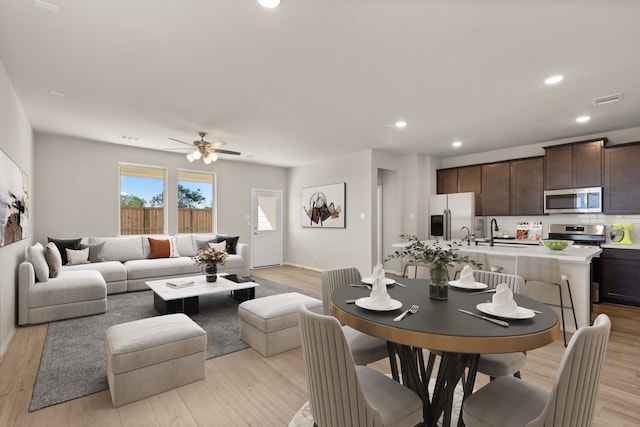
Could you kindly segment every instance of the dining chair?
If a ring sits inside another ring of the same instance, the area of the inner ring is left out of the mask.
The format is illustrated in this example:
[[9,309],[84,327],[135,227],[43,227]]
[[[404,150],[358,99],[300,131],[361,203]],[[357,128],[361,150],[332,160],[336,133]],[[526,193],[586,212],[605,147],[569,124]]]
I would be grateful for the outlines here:
[[[470,261],[471,260],[477,263],[481,264],[481,267],[477,267],[469,263],[470,266],[475,270],[498,272],[499,273],[503,271],[504,267],[497,265],[490,265],[487,254],[482,252],[468,252],[463,250],[459,250],[459,255],[468,257]],[[466,264],[462,263],[463,264],[458,264],[450,270],[450,275],[453,271],[453,280],[457,280],[461,272]]]
[[602,369],[611,327],[610,319],[604,314],[600,314],[591,326],[582,327],[574,334],[563,356],[553,387],[548,391],[528,382],[510,377],[499,378],[476,391],[464,401],[462,410],[464,423],[470,427],[554,426],[561,427],[587,427],[592,425]]
[[309,401],[315,425],[319,427],[382,426],[406,427],[420,425],[423,419],[423,403],[419,396],[411,390],[378,371],[369,367],[356,365],[341,326],[337,319],[332,316],[317,314],[300,305],[298,312],[303,360],[308,384]]
[[[521,378],[520,370],[524,367],[527,357],[525,352],[517,351],[519,352],[501,353],[489,353],[480,355],[478,363],[477,371],[490,377],[491,381],[499,377],[513,375],[514,377]],[[488,285],[488,289],[494,289],[500,284],[504,284],[508,286],[514,294],[520,293],[521,288],[525,285],[523,278],[517,275],[480,270],[474,270],[473,274],[476,281]],[[430,351],[428,362],[428,367],[432,366],[435,360],[435,355],[441,355],[440,351]]]
[[[388,347],[386,341],[361,332],[348,326],[344,325],[343,330],[355,361],[356,365],[366,365],[388,357]],[[354,267],[343,267],[323,270],[322,275],[322,289],[323,311],[324,315],[331,315],[330,306],[331,296],[334,291],[339,288],[351,284],[360,284],[362,277],[358,269]]]
[[540,284],[540,283],[553,285],[557,287],[559,292],[560,307],[564,344],[566,348],[567,342],[565,322],[563,296],[563,285],[566,283],[576,330],[578,329],[577,319],[574,307],[569,279],[571,275],[561,273],[558,260],[554,258],[544,258],[536,257],[518,256],[516,259],[516,269],[515,273],[523,278],[527,284]]

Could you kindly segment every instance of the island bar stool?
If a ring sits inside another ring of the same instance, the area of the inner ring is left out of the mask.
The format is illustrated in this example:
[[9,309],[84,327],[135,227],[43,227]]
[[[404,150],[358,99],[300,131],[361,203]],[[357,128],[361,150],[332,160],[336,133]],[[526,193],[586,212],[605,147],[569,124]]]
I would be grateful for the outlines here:
[[518,256],[516,259],[516,274],[522,277],[527,285],[535,283],[544,283],[553,285],[558,287],[560,303],[560,309],[564,341],[565,348],[567,345],[566,330],[565,325],[563,295],[562,288],[564,283],[566,283],[576,330],[578,330],[577,318],[575,312],[569,280],[570,276],[567,274],[561,273],[558,260],[554,258],[546,258],[536,257]]

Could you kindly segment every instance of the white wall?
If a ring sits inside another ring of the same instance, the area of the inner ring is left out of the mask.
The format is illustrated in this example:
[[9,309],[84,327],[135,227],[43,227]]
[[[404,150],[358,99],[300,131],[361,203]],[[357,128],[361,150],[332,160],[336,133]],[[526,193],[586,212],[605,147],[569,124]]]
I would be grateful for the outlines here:
[[[4,65],[0,59],[0,148],[29,176],[33,179],[32,166],[33,136],[30,124],[6,72]],[[17,275],[18,265],[24,258],[25,252],[33,235],[33,226],[36,216],[33,209],[37,204],[35,200],[36,191],[34,191],[32,183],[29,196],[29,238],[0,248],[0,356],[3,355],[15,331],[17,320],[16,308],[17,304]]]
[[[251,187],[283,191],[286,199],[287,169],[236,161],[220,160],[208,166],[201,162],[189,163],[184,155],[167,152],[135,148],[64,136],[45,134],[35,134],[35,167],[38,172],[34,185],[39,196],[36,212],[35,239],[44,243],[48,236],[63,238],[86,236],[115,236],[119,234],[119,162],[168,167],[168,206],[175,205],[176,193],[170,189],[177,188],[177,168],[216,173],[218,214],[217,232],[239,235],[241,242],[250,243]],[[169,209],[168,234],[177,233],[177,213]]]

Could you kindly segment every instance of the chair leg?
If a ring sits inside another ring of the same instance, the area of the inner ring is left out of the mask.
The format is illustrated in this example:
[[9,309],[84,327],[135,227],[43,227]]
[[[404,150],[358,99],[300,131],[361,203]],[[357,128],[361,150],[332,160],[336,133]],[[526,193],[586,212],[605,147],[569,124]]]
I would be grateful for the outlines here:
[[562,326],[563,332],[564,346],[567,347],[566,331],[564,315],[564,306],[563,302],[562,289],[561,285],[557,284],[555,284],[558,288],[559,292],[561,315]]
[[408,262],[407,264],[405,264],[403,271],[402,278],[408,277],[407,276],[407,269],[409,266]]
[[566,280],[569,295],[570,299],[571,307],[575,325],[576,331],[578,330],[578,326],[577,319],[574,307],[570,285],[569,280]]

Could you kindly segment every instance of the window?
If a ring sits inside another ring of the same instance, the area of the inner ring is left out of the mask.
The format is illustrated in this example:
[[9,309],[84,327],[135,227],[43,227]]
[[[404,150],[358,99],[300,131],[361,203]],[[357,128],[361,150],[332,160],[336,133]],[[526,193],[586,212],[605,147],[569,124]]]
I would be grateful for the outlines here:
[[160,168],[120,164],[120,234],[165,234],[165,206],[164,194],[166,169]]
[[214,211],[213,206],[214,174],[201,173],[186,171],[178,171],[178,233],[210,233],[213,231]]

